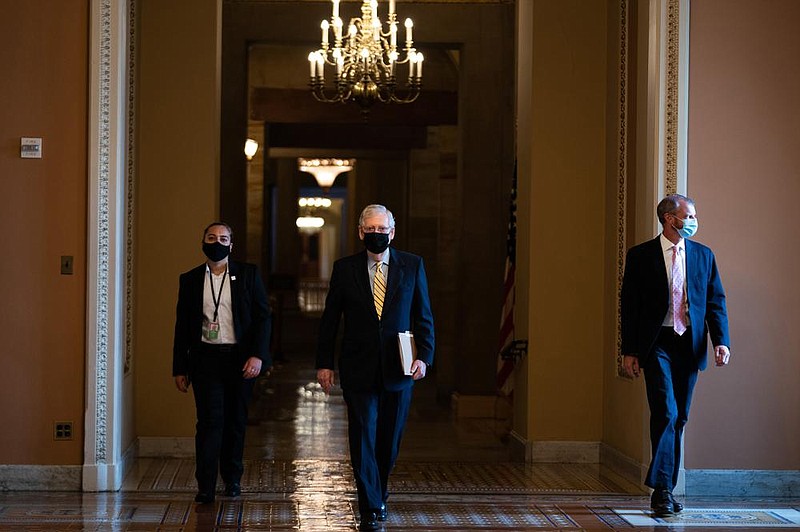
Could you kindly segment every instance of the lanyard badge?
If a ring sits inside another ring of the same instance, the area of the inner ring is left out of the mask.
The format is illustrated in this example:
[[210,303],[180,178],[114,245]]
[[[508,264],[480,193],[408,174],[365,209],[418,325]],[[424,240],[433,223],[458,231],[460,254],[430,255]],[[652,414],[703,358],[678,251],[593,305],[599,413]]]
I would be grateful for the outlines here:
[[203,335],[206,339],[211,341],[219,339],[220,327],[218,320],[218,312],[221,301],[222,293],[226,278],[228,274],[228,270],[226,265],[226,269],[223,275],[218,293],[215,292],[213,278],[211,271],[209,269],[209,280],[212,298],[214,305],[214,313],[213,318],[210,322],[205,320],[203,326]]

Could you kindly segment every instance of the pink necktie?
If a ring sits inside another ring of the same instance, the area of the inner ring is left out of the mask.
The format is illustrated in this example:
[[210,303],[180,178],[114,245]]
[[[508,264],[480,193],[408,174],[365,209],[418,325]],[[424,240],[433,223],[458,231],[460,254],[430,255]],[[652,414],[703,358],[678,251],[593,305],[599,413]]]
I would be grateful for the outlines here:
[[680,261],[679,246],[673,246],[672,263],[672,302],[673,328],[678,335],[682,335],[687,330],[684,308],[684,276]]

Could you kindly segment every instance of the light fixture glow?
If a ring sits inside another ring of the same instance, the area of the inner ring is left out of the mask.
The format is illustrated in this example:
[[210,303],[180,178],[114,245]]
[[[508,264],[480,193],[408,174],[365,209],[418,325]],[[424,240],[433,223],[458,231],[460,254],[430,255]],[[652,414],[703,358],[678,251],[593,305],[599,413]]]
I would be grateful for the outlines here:
[[329,198],[315,197],[302,197],[298,199],[298,207],[327,208],[331,208],[332,202]]
[[245,141],[244,152],[246,156],[248,161],[252,160],[257,152],[259,146],[258,142],[253,139],[249,138]]
[[312,174],[315,178],[319,186],[325,191],[329,190],[338,175],[344,172],[352,171],[355,160],[334,158],[324,159],[312,159],[298,158],[298,167],[300,171]]
[[296,219],[296,226],[301,229],[313,229],[320,228],[325,224],[324,219],[320,217],[308,216],[303,216]]
[[[388,12],[382,22],[378,12],[379,1],[373,0],[362,0],[360,17],[351,18],[346,33],[342,33],[343,23],[339,15],[339,0],[332,0],[333,8],[329,24],[324,20],[320,25],[322,37],[319,49],[308,55],[311,91],[317,100],[328,103],[356,102],[366,117],[372,104],[376,102],[389,103],[411,103],[418,97],[422,82],[422,72],[412,59],[416,52],[413,39],[413,23],[409,17],[404,23],[406,34],[405,42],[398,45],[399,20],[395,8],[395,0],[390,0]],[[403,88],[398,82],[398,65],[409,65],[408,79]],[[334,70],[333,83],[326,88],[324,72],[326,64]],[[405,57],[400,59],[400,51],[405,52]],[[386,31],[382,28],[385,20]]]

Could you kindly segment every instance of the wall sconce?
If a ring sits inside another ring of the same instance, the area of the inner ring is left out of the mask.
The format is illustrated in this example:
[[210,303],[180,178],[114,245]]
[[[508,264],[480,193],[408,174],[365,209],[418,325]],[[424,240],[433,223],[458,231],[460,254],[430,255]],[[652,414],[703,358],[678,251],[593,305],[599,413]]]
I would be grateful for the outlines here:
[[252,160],[257,152],[259,146],[258,142],[253,139],[248,138],[245,143],[244,152],[248,161]]

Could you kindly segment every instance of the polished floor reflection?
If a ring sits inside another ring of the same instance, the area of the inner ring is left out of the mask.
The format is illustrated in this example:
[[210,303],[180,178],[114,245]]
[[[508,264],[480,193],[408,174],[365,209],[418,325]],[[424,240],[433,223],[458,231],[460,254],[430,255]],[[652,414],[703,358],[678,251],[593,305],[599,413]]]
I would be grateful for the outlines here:
[[[285,350],[287,361],[277,366],[270,377],[260,379],[251,412],[245,455],[246,463],[242,497],[231,499],[219,494],[214,505],[194,505],[193,461],[189,458],[142,458],[137,461],[117,494],[0,492],[0,530],[117,530],[121,531],[256,530],[356,530],[358,511],[352,473],[347,459],[346,416],[341,392],[327,397],[315,386],[312,360],[300,340]],[[447,406],[436,402],[430,381],[417,387],[399,462],[391,480],[390,514],[384,530],[657,530],[676,526],[682,530],[727,529],[740,530],[771,528],[800,529],[800,500],[689,500],[682,516],[666,520],[653,520],[648,512],[649,501],[646,493],[594,464],[526,464],[511,462],[501,437],[506,427],[491,420],[454,420]]]

